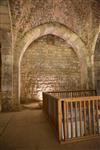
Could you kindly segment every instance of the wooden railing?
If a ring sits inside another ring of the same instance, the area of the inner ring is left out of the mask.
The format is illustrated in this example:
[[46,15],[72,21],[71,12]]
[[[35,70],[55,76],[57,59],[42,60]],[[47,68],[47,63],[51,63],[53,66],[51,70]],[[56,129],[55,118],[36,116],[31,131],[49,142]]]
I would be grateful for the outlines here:
[[[74,97],[67,98],[63,98],[55,96],[56,95],[53,91],[53,95],[52,96],[52,92],[48,93],[43,93],[43,103],[44,109],[48,115],[50,119],[50,120],[54,127],[58,136],[58,138],[61,143],[64,142],[71,142],[76,141],[89,139],[93,137],[98,137],[96,136],[100,135],[100,96]],[[86,94],[86,91],[85,92]]]
[[58,99],[55,97],[47,93],[43,93],[43,108],[46,113],[47,114],[50,121],[56,132],[57,134],[58,130]]
[[71,141],[75,141],[83,139],[87,139],[93,137],[94,137],[100,134],[100,121],[99,117],[100,113],[100,96],[92,96],[90,97],[85,97],[71,98],[59,100],[59,105],[58,109],[59,113],[58,112],[59,124],[59,129],[63,128],[63,130],[59,131],[59,141],[63,141],[67,142]]
[[77,97],[90,96],[96,96],[97,94],[96,90],[76,90],[72,91],[59,91],[49,92],[47,93],[60,98],[64,98]]

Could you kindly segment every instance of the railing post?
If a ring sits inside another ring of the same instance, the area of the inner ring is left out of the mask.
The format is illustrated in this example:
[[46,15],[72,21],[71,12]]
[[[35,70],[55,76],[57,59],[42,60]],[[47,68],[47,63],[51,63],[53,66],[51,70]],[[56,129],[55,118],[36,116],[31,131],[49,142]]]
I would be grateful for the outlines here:
[[78,135],[77,130],[78,126],[77,128],[78,117],[77,106],[77,100],[75,103],[75,137],[79,136]]
[[64,138],[65,142],[68,137],[68,103],[66,102],[64,102]]
[[90,100],[88,102],[88,111],[89,123],[89,133],[91,136],[91,111]]
[[84,134],[86,137],[87,132],[86,125],[87,127],[86,120],[86,101],[84,101]]
[[97,134],[99,134],[99,119],[98,116],[99,118],[98,111],[98,100],[96,100],[96,115],[97,127]]
[[93,133],[95,136],[96,131],[95,126],[95,101],[93,99],[92,103],[93,115]]
[[71,138],[73,138],[73,132],[74,134],[73,129],[73,102],[71,100],[70,104],[70,108],[71,118]]
[[79,105],[80,109],[79,107],[80,115],[80,136],[82,136],[82,104],[80,99],[80,107]]
[[61,103],[62,105],[61,101],[62,102],[60,98],[58,101],[58,134],[59,142],[63,141],[62,140],[62,106]]

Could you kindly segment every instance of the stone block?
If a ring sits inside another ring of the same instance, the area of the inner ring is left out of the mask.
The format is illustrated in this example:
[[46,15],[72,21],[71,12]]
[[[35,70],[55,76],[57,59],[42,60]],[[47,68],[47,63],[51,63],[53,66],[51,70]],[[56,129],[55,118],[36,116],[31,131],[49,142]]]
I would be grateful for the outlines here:
[[69,90],[75,88],[80,88],[80,66],[78,58],[76,54],[73,50],[69,48],[64,40],[52,35],[48,35],[39,39],[32,43],[28,49],[26,51],[23,58],[22,57],[21,68],[21,84],[20,82],[21,88],[21,102],[26,103],[33,101],[37,99],[41,99],[42,101],[42,92],[45,91],[67,90]]

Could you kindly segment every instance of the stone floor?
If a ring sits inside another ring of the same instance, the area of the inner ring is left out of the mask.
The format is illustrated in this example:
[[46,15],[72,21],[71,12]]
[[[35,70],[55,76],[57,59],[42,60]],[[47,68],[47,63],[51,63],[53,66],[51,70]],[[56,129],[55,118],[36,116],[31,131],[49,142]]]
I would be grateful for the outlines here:
[[0,150],[100,150],[100,138],[89,141],[80,142],[72,144],[59,144],[57,140],[53,130],[48,121],[45,115],[41,109],[31,109],[29,107],[24,109],[19,112],[4,113],[0,113]]

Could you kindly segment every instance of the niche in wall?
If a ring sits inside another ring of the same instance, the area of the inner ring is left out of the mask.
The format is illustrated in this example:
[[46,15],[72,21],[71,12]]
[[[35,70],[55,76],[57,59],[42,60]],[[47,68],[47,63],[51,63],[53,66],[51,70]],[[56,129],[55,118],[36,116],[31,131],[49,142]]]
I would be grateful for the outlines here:
[[42,92],[47,91],[69,90],[80,89],[81,85],[80,84],[80,65],[79,60],[76,54],[72,48],[62,39],[56,36],[52,35],[47,35],[40,38],[33,42],[32,43],[28,48],[24,54],[21,64],[21,103],[26,103],[31,102],[35,100],[42,100]]

